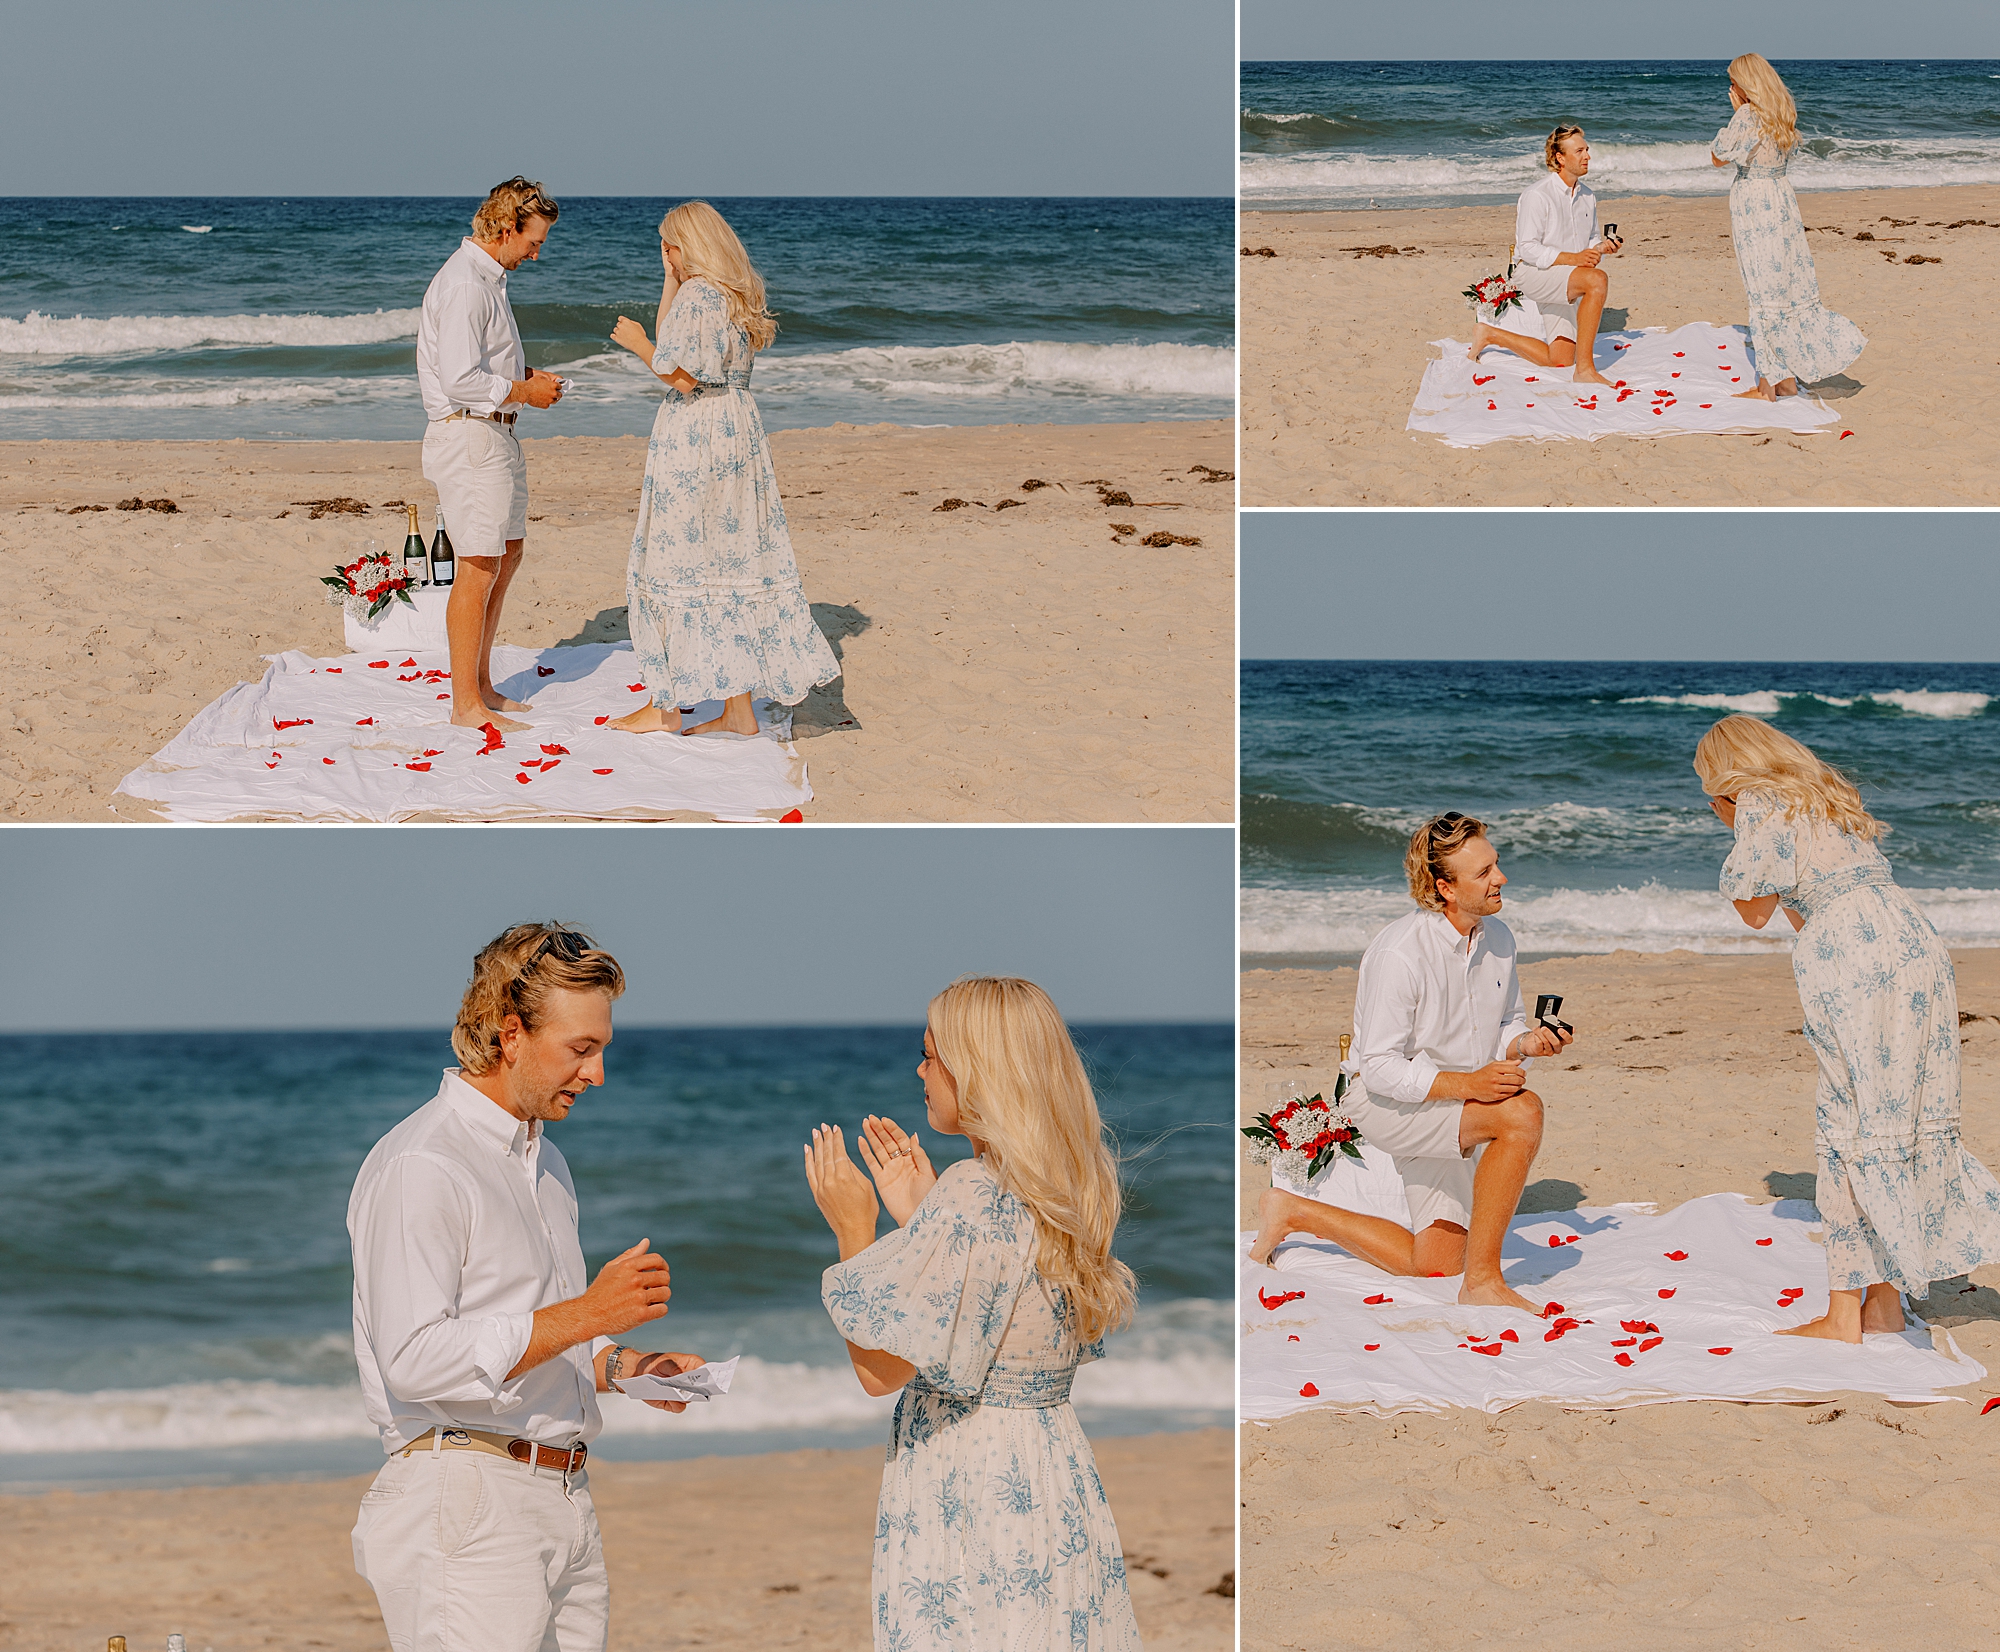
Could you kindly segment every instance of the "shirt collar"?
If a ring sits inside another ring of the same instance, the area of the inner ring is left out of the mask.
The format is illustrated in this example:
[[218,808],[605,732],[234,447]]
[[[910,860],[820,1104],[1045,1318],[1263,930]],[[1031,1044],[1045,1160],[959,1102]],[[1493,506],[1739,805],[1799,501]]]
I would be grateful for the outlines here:
[[520,1121],[465,1080],[459,1068],[444,1069],[441,1095],[476,1133],[502,1151],[510,1154],[523,1148],[539,1135],[539,1121]]
[[1485,938],[1484,920],[1476,920],[1469,935],[1461,935],[1445,914],[1435,911],[1427,911],[1435,938],[1456,957],[1462,960],[1470,958]]
[[462,239],[462,250],[468,255],[467,260],[474,273],[481,278],[504,286],[508,272],[470,236]]

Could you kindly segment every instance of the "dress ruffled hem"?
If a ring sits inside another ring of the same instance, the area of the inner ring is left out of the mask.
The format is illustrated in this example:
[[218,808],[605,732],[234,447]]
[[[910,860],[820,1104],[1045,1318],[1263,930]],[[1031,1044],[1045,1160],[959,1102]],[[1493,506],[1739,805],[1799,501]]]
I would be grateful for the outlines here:
[[810,605],[799,590],[749,591],[724,589],[693,597],[678,589],[671,600],[640,588],[627,589],[632,635],[642,675],[662,710],[746,693],[790,706],[803,700],[812,688],[838,679],[843,669],[811,616]]
[[[1860,1289],[1878,1282],[1892,1283],[1915,1299],[1926,1298],[1931,1282],[1963,1275],[1982,1264],[2000,1260],[2000,1182],[1953,1137],[1932,1151],[1865,1153],[1852,1157],[1820,1144],[1820,1177],[1830,1179],[1820,1206],[1828,1224],[1826,1243],[1830,1284],[1833,1289]],[[1881,1235],[1885,1224],[1870,1215],[1899,1210],[1923,1212],[1922,1221],[1893,1224],[1914,1233],[1916,1242],[1891,1245]],[[1848,1200],[1833,1191],[1842,1182],[1855,1208],[1852,1222],[1838,1214]]]
[[1854,363],[1866,348],[1867,338],[1849,319],[1822,306],[1814,305],[1775,314],[1751,314],[1752,352],[1760,376],[1775,384],[1788,377],[1807,383],[1828,379]]

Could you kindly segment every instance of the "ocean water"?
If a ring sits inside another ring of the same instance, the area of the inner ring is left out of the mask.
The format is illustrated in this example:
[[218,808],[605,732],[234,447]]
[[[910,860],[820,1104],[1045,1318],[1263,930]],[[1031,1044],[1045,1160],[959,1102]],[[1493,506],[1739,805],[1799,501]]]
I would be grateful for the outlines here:
[[[0,1124],[12,1145],[0,1181],[0,1490],[52,1484],[191,1483],[312,1470],[360,1472],[381,1459],[355,1383],[345,1206],[355,1173],[376,1138],[433,1095],[450,1050],[443,1032],[136,1034],[0,1038]],[[882,1441],[893,1403],[864,1397],[818,1299],[819,1275],[836,1253],[803,1181],[800,1145],[821,1119],[852,1130],[869,1111],[921,1126],[920,1028],[619,1030],[607,1077],[552,1134],[579,1186],[584,1254],[592,1270],[643,1235],[670,1260],[675,1291],[669,1316],[627,1335],[632,1344],[743,1358],[731,1396],[677,1417],[607,1396],[601,1454],[610,1460]],[[1142,1280],[1139,1318],[1077,1382],[1078,1410],[1094,1433],[1140,1432],[1223,1422],[1233,1403],[1230,1270],[1232,1035],[1228,1025],[1076,1028],[1125,1159],[1130,1204],[1117,1249]],[[965,1156],[966,1142],[921,1129],[934,1164]]]
[[[1726,59],[1707,61],[1416,63],[1251,62],[1241,65],[1240,174],[1244,205],[1279,210],[1466,205],[1511,200],[1543,174],[1542,141],[1559,121],[1582,124],[1592,144],[1591,186],[1601,196],[1726,194],[1733,171],[1710,166],[1709,145],[1730,118]],[[1801,191],[2000,182],[2000,61],[1795,61],[1773,60],[1796,99],[1803,142],[1791,165],[1791,177]]]
[[[1229,417],[1234,398],[1232,203],[1226,199],[717,199],[763,273],[781,333],[758,363],[752,385],[769,428],[886,422],[919,425],[1113,421]],[[425,425],[414,378],[414,338],[425,286],[465,233],[477,200],[405,198],[339,199],[0,198],[0,438],[419,438]],[[557,410],[525,413],[522,429],[538,436],[644,434],[659,404],[658,380],[607,337],[621,312],[653,329],[661,282],[656,226],[670,200],[567,198],[542,258],[510,275],[509,288],[530,364],[571,377],[575,387]]]
[[1715,887],[1733,839],[1709,809],[1690,763],[1697,740],[1717,718],[1737,711],[1766,718],[1854,777],[1870,810],[1893,828],[1882,845],[1897,875],[1952,946],[2000,946],[2000,665],[1249,661],[1242,664],[1242,951],[1266,961],[1351,962],[1386,923],[1412,909],[1401,865],[1410,832],[1432,815],[1454,807],[1485,820],[1508,878],[1504,915],[1527,953],[1600,953],[1621,948],[1743,954],[1789,948],[1789,925],[1749,931]]

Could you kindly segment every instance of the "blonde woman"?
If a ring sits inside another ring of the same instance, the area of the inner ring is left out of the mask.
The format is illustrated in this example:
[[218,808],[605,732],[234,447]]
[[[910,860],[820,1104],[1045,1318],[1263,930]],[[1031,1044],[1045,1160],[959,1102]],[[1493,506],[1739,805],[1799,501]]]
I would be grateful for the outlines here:
[[1953,966],[1944,945],[1915,902],[1897,886],[1876,842],[1887,829],[1867,813],[1853,784],[1804,745],[1756,718],[1724,718],[1701,739],[1693,762],[1713,809],[1737,837],[1719,884],[1748,925],[1761,930],[1779,908],[1799,933],[1792,964],[1819,1073],[1816,1116],[1817,1206],[1825,1223],[1830,1299],[1825,1315],[1781,1333],[1859,1342],[1865,1333],[1902,1331],[1901,1291],[1922,1299],[1933,1282],[2000,1258],[2000,1183],[1961,1145],[1959,1027]]
[[1730,191],[1732,237],[1748,301],[1751,347],[1759,376],[1756,388],[1735,394],[1767,400],[1797,394],[1799,382],[1825,379],[1842,371],[1859,357],[1868,340],[1849,320],[1823,306],[1798,203],[1786,169],[1799,141],[1795,103],[1782,79],[1763,56],[1751,52],[1731,62],[1729,94],[1734,116],[1712,145],[1712,165],[1737,167]]
[[[1090,1448],[1068,1399],[1073,1373],[1132,1312],[1134,1277],[1110,1252],[1121,1203],[1114,1159],[1105,1145],[1091,1087],[1064,1022],[1045,993],[1022,979],[962,979],[931,1000],[919,1071],[931,1127],[970,1139],[976,1156],[935,1174],[920,1144],[887,1119],[867,1118],[857,1144],[876,1186],[849,1159],[840,1131],[821,1125],[804,1151],[809,1185],[839,1244],[841,1262],[824,1273],[822,1297],[868,1394],[901,1392],[882,1486],[873,1564],[874,1645],[883,1652],[938,1648],[1087,1648],[1097,1652],[1139,1647],[1118,1537]],[[877,1190],[898,1228],[876,1241]]]
[[[707,202],[691,201],[669,210],[659,227],[664,283],[656,318],[657,347],[639,323],[621,315],[611,340],[636,354],[668,387],[651,435],[627,577],[629,625],[649,703],[610,725],[624,731],[757,734],[753,697],[793,705],[841,670],[804,597],[759,410],[748,389],[756,353],[769,346],[778,329],[766,307],[764,283],[732,228]],[[711,699],[725,702],[721,717],[682,731],[680,707]]]

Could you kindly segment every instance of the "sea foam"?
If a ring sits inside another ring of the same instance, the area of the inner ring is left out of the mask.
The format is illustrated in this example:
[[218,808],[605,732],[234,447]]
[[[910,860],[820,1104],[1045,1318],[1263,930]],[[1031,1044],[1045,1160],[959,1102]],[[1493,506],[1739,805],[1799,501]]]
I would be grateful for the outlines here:
[[[1597,954],[1620,950],[1659,952],[1681,949],[1708,954],[1750,954],[1789,951],[1794,932],[1781,918],[1758,932],[1745,926],[1730,904],[1712,889],[1673,888],[1652,881],[1639,886],[1597,890],[1507,891],[1501,916],[1526,952]],[[1245,953],[1273,955],[1357,955],[1390,922],[1414,909],[1405,892],[1384,889],[1308,890],[1250,887],[1241,896],[1241,946]],[[1917,888],[1908,891],[1948,944],[1977,947],[2000,946],[2000,888]]]
[[1633,696],[1617,702],[1628,705],[1651,704],[1742,713],[1762,717],[1777,717],[1789,701],[1811,702],[1837,709],[1865,706],[1891,707],[1915,715],[1942,718],[1963,718],[1982,714],[1991,702],[1991,696],[1975,691],[1943,691],[1900,689],[1883,689],[1846,697],[1796,690],[1770,689],[1731,695],[1723,693]]
[[[374,1438],[358,1386],[292,1384],[263,1380],[226,1380],[86,1392],[22,1389],[0,1391],[0,1453],[215,1448],[269,1443]],[[599,1396],[607,1437],[689,1432],[735,1434],[883,1426],[895,1400],[864,1395],[850,1368],[767,1361],[745,1356],[729,1396],[677,1415],[653,1410],[623,1396]],[[1085,1414],[1137,1409],[1228,1412],[1234,1399],[1234,1361],[1227,1349],[1210,1346],[1165,1357],[1095,1362],[1079,1370],[1072,1399]]]
[[53,317],[33,310],[20,320],[0,317],[0,355],[57,356],[125,356],[217,346],[340,346],[370,344],[415,336],[422,311],[413,308],[346,315],[290,315]]

